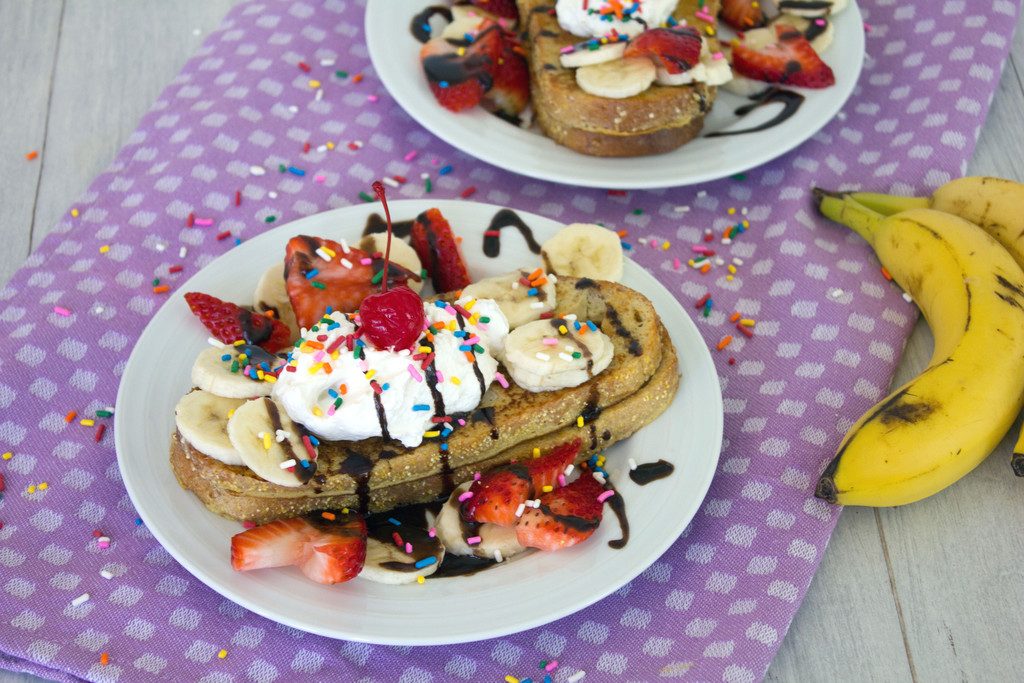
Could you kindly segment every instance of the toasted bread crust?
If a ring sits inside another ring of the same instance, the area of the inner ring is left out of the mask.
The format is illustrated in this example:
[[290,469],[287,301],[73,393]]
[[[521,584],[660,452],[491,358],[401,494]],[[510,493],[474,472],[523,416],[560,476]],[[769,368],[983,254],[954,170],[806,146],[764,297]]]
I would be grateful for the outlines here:
[[[583,91],[576,83],[575,70],[560,67],[560,49],[584,40],[562,30],[555,16],[547,11],[554,4],[549,0],[517,0],[523,23],[522,33],[530,66],[531,98],[538,123],[547,136],[567,147],[588,155],[611,157],[626,157],[663,153],[676,149],[698,135],[716,94],[716,89],[699,83],[669,87],[654,85],[641,94],[625,99],[612,99],[595,96]],[[681,0],[675,13],[676,19],[683,19],[702,30],[706,24],[693,16],[698,6],[697,0]],[[704,5],[711,14],[717,13],[717,2],[709,1]]]

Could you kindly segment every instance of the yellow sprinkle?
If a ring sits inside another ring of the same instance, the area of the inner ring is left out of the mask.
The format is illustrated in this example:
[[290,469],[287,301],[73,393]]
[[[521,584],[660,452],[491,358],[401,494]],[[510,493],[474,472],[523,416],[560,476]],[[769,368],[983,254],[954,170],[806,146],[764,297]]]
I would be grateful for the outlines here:
[[736,209],[734,207],[730,207],[727,212],[729,215],[733,215],[736,213]]
[[80,421],[80,425],[90,427],[95,425],[94,420],[90,419],[81,419]]
[[732,275],[727,275],[726,278],[727,281],[730,282],[734,280],[734,276]]
[[417,576],[417,583],[422,585],[423,584],[425,583],[425,578],[421,575],[419,576]]
[[[331,141],[326,142],[326,146],[329,150],[333,150],[335,146],[335,144]],[[334,255],[332,252],[331,256],[333,257]],[[325,251],[327,251],[326,248]]]
[[739,321],[741,325],[749,327],[753,327],[756,325],[756,321],[752,319],[742,319]]
[[331,358],[332,360],[336,360],[338,359],[340,355],[340,350],[336,350],[331,353]]
[[662,244],[662,249],[663,251],[667,251],[670,247],[670,242],[666,241]]
[[749,221],[746,219],[745,218],[742,222],[743,227],[745,228],[749,228],[750,226]]
[[584,426],[584,419],[582,415],[577,417],[577,426],[581,428]]
[[36,489],[35,485],[29,485],[27,489],[27,493],[32,494],[34,493]]
[[345,507],[343,508],[342,509],[342,513],[345,514],[349,514],[349,508]]
[[466,51],[464,47],[459,47],[457,51],[457,53],[460,57],[465,55]]
[[429,353],[433,350],[429,347],[427,346],[419,346],[418,348],[418,352],[421,353]]
[[235,411],[235,409],[230,409],[227,414],[227,417],[230,419],[233,415]]
[[506,683],[519,683],[519,679],[511,675],[506,675],[504,679]]
[[72,217],[77,217],[79,216],[79,212],[77,208],[73,208],[70,213]]
[[366,379],[368,380],[372,379],[375,375],[376,373],[376,369],[372,369],[368,371],[365,374]]
[[272,445],[273,441],[271,434],[268,432],[264,432],[262,437],[263,441],[264,448],[269,451]]
[[262,380],[264,379],[264,375],[265,373],[261,370],[257,370],[257,378],[258,380]]
[[542,491],[545,493],[553,491],[553,486],[549,485],[546,485],[542,487]]
[[318,407],[320,406],[314,406],[312,409],[313,414],[319,417],[323,415],[323,411]]
[[240,339],[233,342],[234,347],[235,346],[241,346],[245,343],[244,340],[245,339]]
[[243,364],[247,361],[248,357],[248,356],[245,352],[240,352],[238,356],[238,358],[239,362]]
[[110,248],[110,246],[108,245],[104,245],[99,248],[99,252],[101,253],[105,253],[109,252]]
[[457,325],[455,320],[451,320],[448,324],[448,328],[450,331],[454,331],[457,329]]
[[[326,246],[322,246],[321,249],[323,251],[327,254],[332,258],[336,257],[336,252]],[[334,143],[329,142],[327,145],[329,149],[333,148]]]
[[276,383],[277,379],[275,376],[268,374],[264,374],[262,377],[263,381],[270,383]]
[[715,32],[714,28],[710,26],[706,26],[705,28],[705,32],[710,36],[714,36]]
[[2,459],[5,460],[9,460],[13,457],[13,453],[9,451],[4,453],[3,452]]
[[565,325],[560,325],[558,329],[561,334],[565,335],[568,331]]
[[317,80],[310,80],[309,83],[309,87],[316,89],[317,88],[321,87],[321,82]]
[[424,438],[433,438],[439,436],[440,432],[441,431],[435,430],[431,430],[433,431],[428,431],[423,434]]
[[477,303],[475,299],[473,299],[463,305],[463,309],[464,308],[468,311],[472,310],[472,309],[475,305]]
[[43,482],[39,484],[38,489],[41,490],[45,490],[48,488],[48,484],[45,482]]
[[728,264],[728,271],[731,275],[736,273],[736,268],[734,265],[730,264],[729,266]]
[[457,386],[461,384],[461,382],[460,378],[456,376],[452,376],[451,378],[450,376],[450,381]]
[[323,367],[323,363],[321,362],[317,363],[310,367],[309,372],[310,375],[315,374]]
[[535,458],[539,458],[540,456],[540,449],[536,447],[534,447],[532,453],[533,457]]
[[228,653],[225,649],[221,649],[218,653],[218,658],[220,659],[224,659],[226,658]]

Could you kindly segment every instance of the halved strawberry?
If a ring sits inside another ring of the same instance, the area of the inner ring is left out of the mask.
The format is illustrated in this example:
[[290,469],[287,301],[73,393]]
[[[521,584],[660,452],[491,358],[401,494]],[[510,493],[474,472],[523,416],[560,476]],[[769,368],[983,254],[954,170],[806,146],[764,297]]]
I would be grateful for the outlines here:
[[694,28],[689,26],[677,26],[670,28],[656,28],[645,31],[630,41],[625,48],[624,57],[649,57],[671,74],[678,74],[688,71],[699,63],[702,44],[701,34]]
[[519,15],[515,0],[470,0],[472,4],[497,16],[514,19],[518,19]]
[[545,550],[557,550],[572,546],[590,537],[600,524],[604,502],[597,499],[606,489],[588,472],[584,472],[580,478],[566,486],[541,496],[539,508],[528,508],[516,524],[517,539],[521,545]]
[[520,504],[541,494],[547,486],[556,487],[559,475],[563,473],[568,465],[573,463],[580,449],[581,441],[578,439],[558,446],[542,457],[526,460],[497,468],[486,473],[468,489],[474,495],[462,503],[462,515],[468,522],[493,523],[503,526],[510,526],[516,523],[516,512]]
[[291,343],[291,334],[286,325],[275,319],[245,309],[231,302],[226,302],[207,294],[198,292],[190,292],[183,295],[191,311],[197,316],[214,338],[229,345],[241,339],[260,347],[271,353],[275,352]]
[[451,111],[461,111],[478,105],[484,94],[491,88],[501,49],[500,27],[493,21],[486,20],[480,23],[480,30],[468,46],[456,46],[442,38],[433,38],[422,45],[420,52],[420,59],[431,90],[440,104]]
[[530,87],[528,66],[521,45],[513,32],[501,31],[501,50],[494,73],[492,87],[483,97],[482,104],[487,110],[514,121],[526,108],[530,99]]
[[790,26],[781,24],[775,26],[777,42],[755,49],[744,42],[736,41],[733,45],[733,67],[736,72],[751,79],[772,83],[776,83],[809,88],[824,88],[835,84],[835,77],[830,67],[820,58],[811,45],[801,33]]
[[460,290],[471,283],[465,263],[459,250],[458,244],[448,222],[438,209],[434,208],[420,214],[414,222],[411,231],[411,243],[418,255],[423,266],[431,277],[435,290],[440,293]]
[[320,583],[331,584],[347,581],[359,574],[365,561],[367,528],[364,519],[355,513],[336,512],[310,513],[305,516],[271,522],[236,534],[231,540],[231,559],[233,568],[237,571],[297,565],[307,577]]
[[766,17],[760,3],[756,0],[723,0],[719,16],[728,25],[739,31],[745,31],[762,26],[766,23]]
[[[328,239],[305,236],[297,236],[289,240],[286,250],[285,269],[286,288],[299,326],[307,329],[318,322],[328,309],[350,312],[357,310],[364,298],[375,291],[372,279],[374,274],[373,267],[361,262],[370,257],[365,251],[353,248],[346,252],[340,244]],[[328,249],[335,254],[328,260],[322,256],[327,254],[322,248]],[[318,271],[310,277],[313,270]]]

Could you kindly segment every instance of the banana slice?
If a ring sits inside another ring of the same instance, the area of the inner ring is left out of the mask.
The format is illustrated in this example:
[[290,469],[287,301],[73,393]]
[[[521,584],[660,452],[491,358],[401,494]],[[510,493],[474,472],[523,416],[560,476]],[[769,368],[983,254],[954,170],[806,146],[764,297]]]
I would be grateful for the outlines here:
[[226,398],[201,390],[195,390],[182,397],[175,408],[175,419],[177,428],[183,439],[200,452],[229,465],[244,465],[242,458],[231,442],[226,431],[228,421],[233,411],[246,402],[244,399]]
[[615,232],[597,225],[576,223],[568,225],[543,244],[541,253],[548,270],[560,275],[613,281],[617,282],[621,279],[623,271],[623,253],[620,239]]
[[[436,534],[444,545],[449,554],[467,556],[471,555],[482,558],[493,559],[500,557],[503,561],[526,550],[518,542],[515,527],[504,527],[493,524],[478,525],[465,523],[462,519],[458,497],[472,485],[468,482],[456,487],[435,521]],[[482,540],[472,545],[466,544],[466,539],[477,536]]]
[[452,5],[450,9],[452,13],[452,20],[445,28],[441,35],[445,39],[453,41],[465,41],[467,33],[474,34],[482,21],[487,20],[496,22],[511,30],[516,23],[510,19],[501,18],[474,5]]
[[[493,299],[508,320],[510,330],[524,324],[539,319],[541,314],[555,310],[556,304],[555,276],[545,274],[537,280],[547,280],[544,284],[536,288],[530,287],[528,277],[532,272],[525,270],[520,270],[504,275],[480,280],[466,287],[461,295],[463,299]],[[530,294],[535,288],[536,294]],[[525,279],[528,284],[522,284]]]
[[685,85],[694,82],[701,82],[711,86],[720,86],[730,81],[734,77],[727,59],[722,54],[716,60],[710,51],[707,42],[703,40],[699,63],[692,68],[679,74],[672,74],[662,67],[658,67],[656,71],[656,81],[659,85],[672,86]]
[[300,331],[287,291],[284,275],[284,266],[283,262],[269,268],[261,278],[254,292],[253,299],[253,307],[256,312],[263,313],[269,310],[274,311],[274,316],[288,327],[293,341],[298,338]]
[[[422,273],[422,264],[416,252],[411,246],[401,239],[393,238],[391,246],[390,259],[395,263],[416,274]],[[383,254],[386,249],[387,238],[386,234],[372,233],[362,238],[359,247],[371,254],[379,252]],[[422,290],[424,283],[422,277],[419,281],[411,279],[407,281],[409,288],[418,293]]]
[[[426,531],[403,523],[400,527],[388,525],[386,529],[380,530],[371,529],[367,542],[366,556],[363,568],[359,576],[375,582],[396,585],[416,582],[419,576],[426,577],[436,572],[444,558],[447,549],[438,537],[430,538]],[[409,542],[412,546],[412,553],[407,553],[404,547],[400,547],[389,537],[392,531],[398,533],[403,542]],[[430,556],[434,558],[433,562],[428,564]],[[417,567],[418,562],[424,566]]]
[[582,67],[576,70],[576,80],[580,88],[591,95],[613,99],[624,99],[640,94],[649,88],[656,78],[656,69],[652,60],[645,57],[633,57]]
[[780,0],[776,3],[778,8],[782,13],[802,17],[823,17],[837,14],[845,9],[848,4],[848,0],[799,0]]
[[555,318],[550,320],[538,321],[519,327],[508,335],[505,346],[505,364],[516,384],[532,392],[548,391],[578,386],[608,368],[615,350],[609,337],[599,330],[582,324],[579,330],[575,329],[575,321]]
[[626,42],[615,42],[600,44],[595,48],[590,47],[591,40],[575,45],[573,51],[561,54],[560,59],[561,65],[566,68],[576,68],[604,63],[622,58],[625,51]]
[[[227,425],[227,433],[231,443],[239,454],[243,463],[264,480],[287,487],[300,487],[311,479],[316,470],[316,461],[310,461],[302,440],[301,427],[292,421],[276,403],[267,397],[251,400],[236,408]],[[308,464],[305,468],[302,464],[303,460]]]
[[[273,384],[244,375],[242,370],[247,364],[254,363],[258,365],[264,363],[271,369],[283,364],[284,360],[257,347],[245,345],[238,347],[233,346],[211,347],[201,351],[193,365],[191,373],[191,379],[194,386],[221,397],[244,399],[270,395]],[[232,365],[237,362],[239,369],[232,373]]]
[[835,31],[833,23],[826,18],[812,18],[783,14],[772,21],[770,28],[774,28],[775,24],[783,24],[792,27],[808,38],[815,51],[820,55],[833,43]]

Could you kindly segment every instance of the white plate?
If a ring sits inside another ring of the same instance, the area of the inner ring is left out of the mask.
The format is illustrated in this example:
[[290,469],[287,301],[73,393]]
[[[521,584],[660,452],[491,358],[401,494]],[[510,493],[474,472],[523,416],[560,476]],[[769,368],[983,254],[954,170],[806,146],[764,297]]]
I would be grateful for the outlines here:
[[[478,108],[455,114],[441,107],[430,92],[418,56],[421,45],[408,30],[414,14],[433,4],[445,4],[446,0],[380,0],[368,3],[365,19],[366,41],[375,70],[396,101],[422,126],[449,144],[477,158],[504,169],[535,178],[588,187],[628,189],[646,189],[691,185],[727,177],[759,166],[790,151],[815,134],[838,113],[852,93],[861,70],[865,47],[862,18],[855,2],[834,18],[835,40],[822,57],[834,70],[837,84],[825,90],[800,90],[807,98],[795,115],[780,125],[761,132],[722,137],[699,137],[675,151],[660,155],[634,158],[600,158],[583,155],[558,145],[535,130],[523,130]],[[740,121],[732,112],[750,101],[719,89],[718,98],[704,124],[704,133],[747,128],[767,121],[777,113],[779,105],[763,106]]]
[[[693,323],[667,290],[642,268],[627,260],[623,282],[651,298],[678,348],[683,380],[673,404],[655,423],[608,451],[608,468],[625,501],[632,533],[625,550],[611,550],[606,541],[618,538],[619,528],[610,511],[595,536],[579,546],[558,553],[537,553],[471,576],[429,580],[423,585],[389,586],[358,579],[334,587],[315,584],[292,568],[235,573],[229,562],[230,537],[242,528],[209,512],[193,495],[178,486],[167,459],[175,403],[190,388],[189,369],[209,336],[188,310],[182,294],[199,290],[235,302],[249,302],[258,279],[267,267],[282,259],[287,239],[299,233],[357,241],[367,216],[379,207],[363,204],[303,218],[250,240],[223,255],[186,282],[154,316],[139,339],[125,368],[118,394],[115,439],[121,474],[134,505],[152,533],[186,570],[220,594],[265,617],[302,630],[337,638],[395,645],[433,645],[486,639],[538,626],[581,609],[616,590],[651,564],[672,544],[697,512],[715,471],[721,443],[723,413],[718,379],[709,352]],[[391,205],[395,220],[410,218],[432,206],[440,208],[461,237],[474,279],[539,262],[513,230],[504,233],[500,260],[482,255],[482,232],[499,207],[469,202],[394,201]],[[642,463],[664,458],[677,466],[674,474],[641,490],[627,478],[613,476],[631,457]],[[520,213],[542,242],[562,226],[548,218]],[[500,620],[479,620],[480,604],[503,616]],[[601,566],[600,581],[591,579],[594,566]]]

